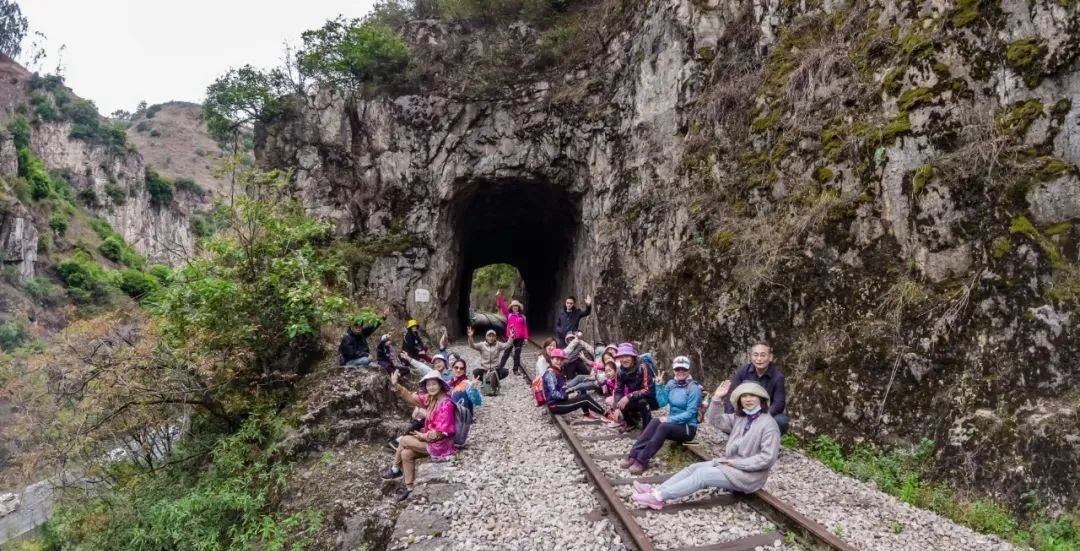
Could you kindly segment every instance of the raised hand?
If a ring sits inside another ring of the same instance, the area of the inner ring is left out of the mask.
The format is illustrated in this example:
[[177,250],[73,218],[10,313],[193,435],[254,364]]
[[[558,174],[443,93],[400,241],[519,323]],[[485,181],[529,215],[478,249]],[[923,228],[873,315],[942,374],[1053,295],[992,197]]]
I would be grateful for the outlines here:
[[722,399],[727,396],[730,389],[731,384],[730,380],[726,380],[721,383],[717,389],[714,394],[714,399]]
[[498,289],[496,292],[496,296],[501,296],[502,292],[501,294],[501,289]]
[[473,337],[475,333],[474,329],[472,326],[468,326],[467,329],[467,336],[469,337]]
[[391,373],[390,379],[391,385],[396,386],[398,385],[399,375],[399,371],[395,370]]
[[588,306],[592,304],[592,299],[591,295],[587,295],[585,299],[585,304]]

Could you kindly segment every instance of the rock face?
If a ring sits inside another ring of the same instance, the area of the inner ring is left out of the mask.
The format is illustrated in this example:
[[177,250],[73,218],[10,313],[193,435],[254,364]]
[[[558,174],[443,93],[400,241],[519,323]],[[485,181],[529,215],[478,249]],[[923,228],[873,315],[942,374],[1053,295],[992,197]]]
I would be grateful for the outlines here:
[[20,202],[0,196],[0,265],[6,266],[10,265],[14,266],[18,281],[26,281],[33,276],[37,258],[38,232],[31,214]]
[[[306,98],[293,121],[261,131],[260,160],[295,169],[296,192],[317,215],[336,222],[341,233],[377,235],[378,255],[368,279],[372,294],[420,319],[461,328],[471,270],[496,261],[518,266],[530,298],[526,307],[535,330],[547,329],[560,297],[596,295],[597,306],[582,328],[603,340],[639,339],[665,356],[689,354],[708,386],[726,376],[755,338],[771,340],[789,376],[789,403],[797,433],[894,443],[934,439],[942,477],[1015,503],[1021,493],[1034,488],[1046,504],[1077,505],[1080,418],[1074,388],[1080,373],[1076,310],[1080,288],[1076,237],[1079,146],[1077,56],[1080,14],[1056,1],[982,3],[811,3],[666,0],[625,5],[609,18],[601,52],[559,77],[526,73],[492,99],[465,98],[439,89],[401,96],[354,99],[328,90]],[[409,25],[416,60],[450,66],[478,47],[467,31],[430,21]],[[418,289],[429,290],[430,301],[417,302]],[[522,44],[536,42],[526,28]]]

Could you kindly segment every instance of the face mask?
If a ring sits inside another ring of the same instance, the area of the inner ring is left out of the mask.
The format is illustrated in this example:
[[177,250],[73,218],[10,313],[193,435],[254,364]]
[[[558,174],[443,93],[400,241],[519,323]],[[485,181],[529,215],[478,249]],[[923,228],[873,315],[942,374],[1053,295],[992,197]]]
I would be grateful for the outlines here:
[[756,406],[752,409],[743,408],[743,411],[746,415],[751,416],[756,414],[761,411],[761,410],[760,406]]

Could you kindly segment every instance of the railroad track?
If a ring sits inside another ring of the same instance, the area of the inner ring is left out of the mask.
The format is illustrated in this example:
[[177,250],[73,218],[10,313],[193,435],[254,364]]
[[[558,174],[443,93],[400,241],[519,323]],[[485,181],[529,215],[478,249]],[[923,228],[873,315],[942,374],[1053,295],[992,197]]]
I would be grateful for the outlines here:
[[[605,513],[613,514],[622,526],[624,534],[635,548],[641,551],[664,549],[679,551],[753,551],[762,547],[786,544],[816,550],[855,551],[823,526],[801,514],[791,506],[763,489],[751,494],[732,494],[709,490],[710,496],[668,505],[660,511],[638,509],[631,501],[629,488],[635,480],[651,484],[661,483],[679,470],[670,468],[665,473],[662,465],[650,469],[641,477],[634,477],[624,470],[621,476],[610,464],[625,457],[637,435],[637,431],[622,435],[602,428],[604,424],[582,420],[568,421],[564,416],[552,415],[553,420],[609,508]],[[665,547],[656,541],[662,536],[656,532],[671,528],[669,522],[647,522],[653,517],[741,505],[746,506],[772,523],[772,530],[764,529],[726,541],[688,546]],[[687,452],[693,462],[714,459],[703,440],[699,438],[679,448]],[[530,340],[529,363],[523,358],[523,375],[527,382],[531,382],[530,374],[540,347],[538,342]],[[618,448],[622,453],[599,453],[606,450],[596,448],[601,444],[608,449]],[[654,528],[658,523],[662,530]]]

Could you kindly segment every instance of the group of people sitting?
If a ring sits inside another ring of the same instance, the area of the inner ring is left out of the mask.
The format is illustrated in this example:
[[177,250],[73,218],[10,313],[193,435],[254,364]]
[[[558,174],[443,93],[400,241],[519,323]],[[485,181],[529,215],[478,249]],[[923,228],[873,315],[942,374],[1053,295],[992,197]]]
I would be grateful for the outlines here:
[[[769,470],[778,457],[781,435],[787,432],[789,421],[786,411],[786,394],[783,374],[774,363],[771,346],[763,342],[754,343],[750,351],[750,362],[740,367],[709,396],[691,375],[691,360],[685,356],[675,357],[671,363],[673,377],[664,384],[650,354],[639,354],[632,342],[595,348],[592,356],[580,332],[572,331],[564,336],[565,348],[558,348],[555,339],[548,339],[538,359],[533,387],[536,400],[556,416],[580,410],[586,418],[604,421],[619,432],[641,431],[620,466],[636,476],[649,469],[651,460],[667,440],[684,443],[695,439],[699,422],[704,419],[728,436],[724,456],[692,465],[656,487],[635,482],[633,498],[641,507],[661,509],[668,501],[686,496],[706,487],[718,487],[729,491],[754,492],[764,485]],[[668,412],[653,415],[664,404]]]
[[[676,356],[671,362],[672,378],[665,382],[650,353],[639,354],[633,342],[595,347],[586,341],[577,326],[592,308],[588,298],[585,311],[577,310],[571,296],[556,318],[558,329],[568,329],[560,338],[547,338],[537,359],[533,388],[537,401],[555,416],[577,411],[620,432],[641,431],[620,466],[635,475],[648,470],[652,459],[668,439],[682,444],[696,438],[699,423],[706,420],[729,437],[722,457],[692,465],[656,487],[635,481],[633,499],[642,507],[661,509],[669,502],[710,486],[732,491],[753,492],[762,487],[779,452],[781,434],[788,432],[784,375],[773,362],[772,346],[760,341],[750,348],[750,362],[741,366],[709,396],[691,374],[692,364],[688,356]],[[408,497],[415,482],[415,466],[418,458],[449,459],[464,443],[462,419],[470,424],[475,405],[479,405],[479,385],[492,393],[498,392],[498,381],[510,374],[504,365],[513,356],[515,373],[521,371],[521,350],[529,334],[521,302],[514,300],[508,306],[499,292],[496,299],[507,320],[503,341],[495,330],[487,330],[482,342],[475,342],[473,327],[467,328],[468,345],[480,353],[480,365],[470,374],[465,360],[447,351],[445,330],[439,340],[439,353],[429,356],[414,319],[407,322],[400,365],[394,364],[389,333],[379,339],[377,362],[390,376],[391,387],[414,408],[409,434],[390,440],[395,452],[393,464],[383,472],[384,479],[403,477],[405,486],[401,497]],[[343,366],[370,365],[366,339],[379,327],[380,321],[352,324],[339,349]],[[400,377],[410,372],[420,375],[415,393],[399,383]]]

